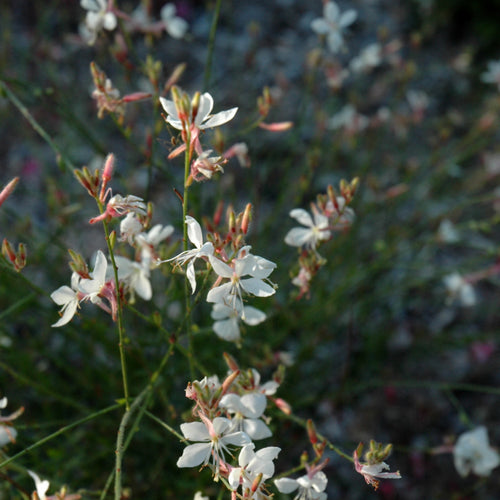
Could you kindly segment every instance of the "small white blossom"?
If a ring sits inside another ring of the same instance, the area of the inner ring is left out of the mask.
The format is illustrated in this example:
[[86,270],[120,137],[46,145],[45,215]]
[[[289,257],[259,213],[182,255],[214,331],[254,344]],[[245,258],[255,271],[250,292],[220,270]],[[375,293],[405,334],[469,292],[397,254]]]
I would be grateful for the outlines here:
[[324,4],[323,17],[314,19],[311,24],[311,28],[319,35],[326,35],[328,46],[331,52],[336,53],[341,49],[344,42],[342,33],[344,29],[353,23],[357,17],[357,12],[351,9],[341,14],[339,7],[334,1],[329,1]]
[[335,130],[343,128],[350,133],[355,133],[364,130],[369,124],[369,120],[366,116],[359,114],[352,105],[348,104],[332,117],[330,119],[327,124],[329,128]]
[[[5,425],[10,423],[10,421],[18,417],[22,413],[22,409],[15,412],[15,413],[5,417],[0,417],[0,448],[9,443],[14,442],[17,436],[17,431],[10,425]],[[6,397],[0,398],[0,410],[6,408],[8,401]],[[6,424],[1,423],[5,422]]]
[[128,241],[129,245],[133,245],[135,238],[138,234],[142,232],[143,228],[142,224],[137,218],[135,212],[128,212],[125,218],[122,219],[120,223],[120,241]]
[[489,445],[487,430],[483,425],[470,431],[463,433],[458,439],[455,445],[453,452],[454,463],[457,470],[462,477],[467,476],[471,471],[480,476],[489,476],[492,470],[500,464],[500,457],[497,451]]
[[115,14],[108,10],[107,0],[80,0],[81,7],[87,10],[85,21],[85,25],[87,32],[83,35],[87,38],[87,42],[91,45],[94,44],[98,34],[103,29],[111,31],[115,29],[117,25],[117,20]]
[[[224,124],[234,118],[238,109],[237,107],[211,115],[214,103],[212,97],[207,91],[200,96],[198,110],[194,121],[191,125],[200,130],[216,127]],[[160,97],[160,101],[167,115],[166,121],[174,128],[181,131],[183,128],[182,122],[179,117],[174,101]]]
[[[222,303],[230,306],[234,309],[237,309],[238,301],[242,302],[242,293],[244,292],[259,297],[267,297],[275,294],[275,289],[263,281],[269,276],[276,266],[276,264],[264,258],[250,254],[249,251],[251,247],[247,246],[240,249],[237,257],[231,261],[231,266],[221,261],[213,256],[209,256],[210,262],[216,274],[222,278],[226,278],[230,281],[211,289],[207,296],[207,302]],[[245,279],[244,276],[251,276]]]
[[267,318],[265,313],[251,306],[243,306],[239,300],[236,300],[234,308],[222,303],[215,303],[210,317],[215,320],[213,327],[215,333],[221,338],[228,341],[234,341],[236,342],[240,340],[240,334],[239,323],[240,319],[249,325],[254,326],[262,322]]
[[248,435],[241,431],[233,432],[231,428],[231,421],[222,417],[218,417],[214,418],[213,422],[201,415],[203,422],[193,422],[181,424],[181,430],[185,438],[196,443],[186,446],[177,462],[177,466],[181,468],[186,467],[196,467],[200,465],[206,466],[211,458],[216,478],[219,473],[221,462],[226,463],[226,454],[230,454],[229,450],[229,446],[243,446],[250,443],[250,439]]
[[182,266],[187,262],[189,262],[186,270],[186,275],[190,284],[193,295],[196,289],[196,279],[194,266],[194,262],[199,258],[208,257],[212,256],[214,251],[213,244],[210,242],[203,243],[203,239],[202,230],[200,225],[192,216],[186,216],[187,231],[189,240],[196,247],[191,250],[187,250],[172,258],[167,260],[167,262],[174,262],[178,265]]
[[261,419],[266,408],[267,402],[265,395],[255,392],[240,396],[236,394],[225,394],[220,400],[219,407],[227,410],[229,414],[233,415],[231,420],[232,426],[232,430],[244,431],[253,440],[264,439],[273,435],[268,426]]
[[108,264],[105,256],[101,250],[98,250],[95,262],[94,269],[90,274],[90,279],[81,279],[78,285],[78,291],[82,292],[85,296],[83,300],[89,300],[93,303],[99,303],[100,301],[99,295],[106,284],[106,276]]
[[119,256],[115,256],[115,261],[118,268],[118,279],[126,283],[132,294],[132,303],[134,300],[134,292],[136,292],[139,296],[145,300],[150,300],[152,296],[152,291],[151,284],[149,279],[150,275],[150,269],[148,263],[140,262],[132,261],[125,257]]
[[500,60],[496,61],[489,61],[487,66],[488,68],[481,76],[481,81],[485,83],[489,83],[497,85],[499,92],[500,90]]
[[46,494],[49,488],[50,484],[48,480],[44,480],[42,481],[39,476],[35,473],[29,470],[28,469],[28,474],[32,477],[35,483],[36,492],[39,500],[46,500],[47,498]]
[[314,471],[313,469],[312,474],[303,475],[297,479],[283,478],[275,480],[275,485],[281,493],[290,493],[298,489],[298,493],[295,499],[300,500],[326,500],[327,494],[323,492],[326,488],[328,480],[325,474],[321,471]]
[[160,262],[155,250],[157,246],[174,232],[174,229],[172,225],[163,226],[159,224],[157,224],[146,233],[141,233],[135,236],[135,240],[141,249],[141,260],[144,266],[152,269],[157,266]]
[[[275,469],[273,461],[276,459],[281,449],[277,447],[267,447],[254,452],[255,445],[252,443],[243,447],[238,458],[238,463],[239,467],[233,468],[229,474],[228,481],[233,491],[236,491],[241,484],[243,493],[247,490],[253,493],[251,498],[257,500],[262,500],[270,498],[265,491],[261,487],[262,483],[273,476]],[[256,490],[251,490],[255,480],[261,474],[261,482]]]
[[183,18],[176,16],[176,9],[175,5],[171,3],[166,3],[162,8],[160,14],[166,30],[171,37],[178,39],[183,38],[188,28],[188,24]]
[[372,43],[366,47],[360,52],[358,56],[352,59],[350,63],[350,69],[354,72],[360,72],[367,71],[380,65],[382,61],[382,49],[379,43]]
[[65,285],[54,291],[50,296],[53,301],[58,305],[62,307],[60,311],[61,317],[56,323],[52,324],[52,327],[59,327],[64,325],[71,321],[79,306],[78,285],[80,280],[80,276],[77,273],[73,272],[71,278],[71,288]]
[[290,230],[285,237],[284,242],[291,246],[300,247],[304,246],[308,248],[315,249],[319,241],[330,239],[331,233],[329,229],[329,221],[326,216],[315,211],[313,214],[314,220],[306,210],[299,208],[292,210],[289,215],[301,224],[307,227],[303,228],[296,227]]
[[454,273],[447,275],[443,278],[445,286],[449,295],[449,300],[453,301],[456,300],[464,307],[471,307],[475,305],[477,301],[475,292],[473,286],[469,283],[458,273],[454,271]]

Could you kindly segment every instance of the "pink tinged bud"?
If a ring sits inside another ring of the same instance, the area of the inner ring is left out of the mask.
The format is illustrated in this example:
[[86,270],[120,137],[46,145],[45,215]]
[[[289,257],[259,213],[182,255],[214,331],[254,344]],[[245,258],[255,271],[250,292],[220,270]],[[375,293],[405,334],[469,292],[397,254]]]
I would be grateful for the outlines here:
[[103,204],[106,197],[106,190],[108,182],[111,180],[114,168],[115,158],[111,152],[106,158],[101,178],[102,180],[100,194],[99,199]]
[[233,383],[235,379],[239,376],[240,372],[238,370],[233,372],[226,378],[222,384],[222,394],[225,394]]
[[175,68],[171,75],[167,81],[164,88],[164,93],[166,93],[177,83],[180,78],[186,67],[186,63],[182,63],[175,67]]
[[285,122],[276,122],[268,124],[263,122],[259,123],[259,127],[269,131],[276,132],[281,132],[286,131],[292,128],[293,126],[293,122],[289,121]]
[[239,367],[236,361],[231,355],[224,351],[223,356],[225,361],[229,368],[232,372],[239,371]]
[[307,419],[307,430],[309,439],[312,445],[316,444],[318,440],[315,428],[313,423],[311,419]]
[[134,102],[147,99],[151,97],[153,95],[152,94],[144,92],[134,92],[136,93],[129,94],[123,97],[122,101],[126,103],[130,102]]
[[251,215],[252,207],[251,203],[247,203],[243,216],[241,224],[241,231],[245,234],[247,234],[249,225],[251,219]]
[[280,398],[275,398],[274,401],[275,405],[284,413],[289,416],[292,412],[291,406],[284,400]]
[[178,156],[186,150],[186,143],[182,144],[176,148],[168,155],[168,159],[172,159]]
[[0,207],[10,195],[12,193],[16,186],[19,181],[19,177],[15,177],[4,187],[0,193]]
[[2,253],[5,257],[7,259],[13,264],[14,264],[16,257],[16,255],[14,249],[8,240],[4,238],[2,245]]

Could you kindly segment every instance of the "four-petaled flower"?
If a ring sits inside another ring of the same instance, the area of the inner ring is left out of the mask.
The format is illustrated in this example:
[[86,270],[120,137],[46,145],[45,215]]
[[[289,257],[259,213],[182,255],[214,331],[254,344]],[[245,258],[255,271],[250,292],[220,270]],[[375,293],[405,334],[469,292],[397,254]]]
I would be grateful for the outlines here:
[[181,424],[181,430],[185,438],[196,443],[187,446],[183,451],[182,455],[177,462],[177,467],[195,467],[200,465],[207,466],[211,457],[215,476],[218,477],[221,467],[226,469],[226,454],[230,454],[228,446],[243,446],[252,442],[247,434],[241,431],[233,432],[231,426],[231,422],[228,418],[217,417],[212,421],[200,413],[201,422],[193,422]]
[[[274,475],[275,468],[273,462],[277,457],[281,449],[278,447],[267,447],[254,452],[255,445],[251,443],[244,446],[240,452],[238,459],[238,467],[233,468],[229,474],[228,481],[233,491],[236,491],[241,484],[244,498],[251,498],[255,500],[264,500],[272,497],[264,489],[264,481],[270,478]],[[260,477],[260,482],[257,486],[255,482]],[[251,493],[251,496],[247,496],[245,492]]]
[[[225,263],[213,256],[209,256],[210,262],[214,270],[219,277],[228,279],[231,281],[215,287],[210,290],[207,296],[207,302],[222,303],[236,309],[242,301],[242,291],[258,297],[267,297],[275,294],[275,289],[270,285],[262,281],[270,275],[276,266],[276,264],[264,258],[250,254],[251,246],[244,246],[239,252],[237,257],[231,261],[231,266]],[[248,278],[242,278],[245,276],[251,276]]]
[[354,460],[355,470],[363,476],[367,484],[372,485],[376,491],[377,487],[378,489],[379,482],[377,478],[384,479],[401,479],[400,471],[392,472],[381,472],[390,469],[389,465],[385,462],[381,462],[372,464],[366,463],[361,463],[358,458],[357,449],[354,453]]
[[172,261],[181,266],[188,262],[189,262],[186,270],[186,275],[190,284],[193,294],[196,289],[196,278],[195,274],[194,263],[198,258],[209,257],[213,255],[214,249],[213,244],[210,242],[203,243],[203,238],[200,224],[191,216],[186,216],[187,231],[188,237],[195,247],[194,249],[185,251],[173,258],[166,261],[168,262]]
[[[188,117],[188,120],[191,120],[190,125],[200,130],[216,127],[224,124],[231,120],[236,114],[238,108],[236,107],[211,115],[214,102],[212,97],[207,91],[199,97],[199,103],[196,115],[193,122],[192,117]],[[160,97],[160,101],[167,115],[166,121],[174,128],[178,130],[183,130],[183,123],[180,118],[174,101]]]
[[53,301],[58,305],[62,307],[60,311],[62,315],[58,321],[51,326],[53,327],[59,327],[64,325],[71,321],[79,306],[79,302],[83,295],[78,293],[78,287],[81,277],[75,272],[73,272],[71,278],[71,288],[65,285],[54,291],[50,296]]
[[329,1],[324,5],[323,18],[317,18],[312,21],[311,27],[318,35],[326,35],[328,46],[331,52],[336,53],[340,50],[343,44],[343,40],[342,31],[356,20],[357,16],[357,12],[351,9],[341,14],[338,5],[333,1]]
[[171,3],[166,3],[162,8],[160,12],[161,18],[166,30],[168,34],[174,38],[178,39],[183,38],[188,28],[188,24],[183,18],[176,16],[176,9],[175,5]]
[[92,45],[95,41],[100,30],[105,29],[111,31],[115,29],[117,24],[117,20],[115,14],[108,10],[108,4],[107,0],[80,0],[81,7],[87,10],[85,25],[88,31],[85,35],[89,44]]
[[487,430],[483,425],[470,431],[463,433],[458,439],[454,447],[453,452],[454,463],[457,470],[462,477],[467,476],[471,471],[480,476],[489,476],[492,470],[500,464],[500,457],[497,451],[490,446],[488,438]]
[[298,493],[295,499],[298,500],[324,500],[328,497],[324,491],[326,488],[328,480],[325,474],[321,471],[314,468],[311,468],[306,475],[302,476],[297,479],[286,478],[282,478],[275,481],[275,485],[281,493],[290,493],[298,489]]
[[306,228],[294,228],[289,231],[285,237],[285,243],[291,246],[301,247],[303,246],[308,248],[315,249],[319,241],[329,239],[331,235],[329,228],[329,222],[328,217],[316,211],[313,212],[314,220],[306,210],[299,208],[292,210],[289,215],[296,220]]

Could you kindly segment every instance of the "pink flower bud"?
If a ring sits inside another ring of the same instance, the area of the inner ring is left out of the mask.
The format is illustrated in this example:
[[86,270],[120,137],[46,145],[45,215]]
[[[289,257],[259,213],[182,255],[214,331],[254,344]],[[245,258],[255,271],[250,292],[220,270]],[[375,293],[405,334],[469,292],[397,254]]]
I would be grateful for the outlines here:
[[289,121],[285,121],[287,122],[274,122],[269,124],[262,122],[259,125],[260,128],[274,132],[282,132],[291,129],[293,126],[293,122]]
[[19,177],[15,177],[4,187],[0,193],[0,207],[4,202],[7,198],[8,198],[15,188],[19,180]]

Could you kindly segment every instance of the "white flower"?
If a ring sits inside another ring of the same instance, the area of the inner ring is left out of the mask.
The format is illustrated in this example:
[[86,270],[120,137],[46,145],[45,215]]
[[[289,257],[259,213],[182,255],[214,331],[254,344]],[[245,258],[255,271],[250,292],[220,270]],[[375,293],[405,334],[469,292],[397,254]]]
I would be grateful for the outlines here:
[[461,305],[465,307],[470,307],[475,305],[477,301],[475,291],[471,284],[466,281],[459,273],[455,272],[454,273],[447,275],[443,278],[445,286],[446,287],[451,301],[458,300]]
[[498,90],[500,90],[500,60],[498,61],[488,61],[488,68],[486,72],[482,73],[481,77],[481,81],[485,83],[490,83],[498,85]]
[[89,44],[93,44],[97,38],[98,32],[104,29],[111,31],[115,29],[117,24],[117,20],[115,14],[112,12],[108,11],[107,0],[80,0],[80,6],[88,11],[86,15],[85,24],[88,31],[86,35]]
[[60,311],[62,315],[58,321],[51,326],[54,327],[59,327],[64,325],[71,321],[79,306],[78,287],[80,277],[77,273],[73,272],[71,278],[71,288],[65,285],[54,291],[50,296],[53,301],[58,305],[62,307]]
[[238,299],[235,303],[235,308],[229,306],[223,303],[218,303],[214,304],[211,316],[215,321],[213,327],[216,334],[221,338],[228,341],[240,341],[239,319],[243,320],[247,324],[253,326],[261,323],[267,318],[265,313],[251,306],[243,306]]
[[331,52],[335,53],[339,51],[343,44],[343,40],[342,31],[356,20],[357,16],[357,12],[351,9],[341,14],[338,6],[334,1],[330,1],[324,4],[323,18],[317,18],[312,21],[311,27],[318,35],[326,35],[329,48]]
[[44,480],[42,481],[39,476],[35,473],[29,470],[28,469],[28,474],[32,477],[35,483],[36,491],[39,500],[46,500],[47,498],[46,494],[49,488],[50,484],[48,480]]
[[199,258],[212,256],[214,251],[213,244],[210,242],[203,243],[203,237],[200,224],[191,216],[186,216],[186,220],[188,237],[195,247],[195,249],[185,251],[173,258],[166,261],[168,262],[173,261],[178,265],[182,266],[187,262],[189,262],[186,271],[186,275],[190,284],[193,295],[196,289],[196,279],[194,266],[194,262]]
[[268,427],[261,418],[266,408],[267,402],[266,395],[255,392],[240,396],[236,394],[224,394],[218,406],[225,409],[234,416],[231,420],[232,424],[232,429],[243,431],[253,440],[257,440],[266,438],[272,436],[272,433]]
[[209,497],[202,494],[202,492],[198,491],[197,491],[194,496],[193,500],[209,500]]
[[[192,125],[198,129],[206,129],[216,127],[224,124],[231,120],[235,115],[238,109],[237,107],[217,113],[213,115],[210,114],[213,107],[213,97],[207,92],[200,96],[198,110],[196,116]],[[182,122],[179,117],[174,101],[160,97],[160,101],[167,115],[166,121],[174,128],[179,130],[183,130]]]
[[[5,425],[1,424],[1,422],[9,422],[19,416],[20,412],[19,410],[12,415],[5,417],[0,417],[0,443],[0,448],[9,443],[14,442],[17,436],[17,431],[10,425]],[[8,401],[7,397],[0,398],[0,410],[6,408]]]
[[142,232],[143,226],[141,222],[137,218],[135,212],[128,212],[125,218],[122,219],[120,223],[120,240],[123,241],[127,240],[129,244],[133,246],[134,240],[137,235]]
[[175,5],[171,3],[166,3],[162,8],[160,14],[166,30],[171,37],[178,39],[182,38],[185,34],[188,28],[188,24],[185,20],[180,17],[176,16],[176,9]]
[[152,290],[150,280],[149,282],[150,270],[149,265],[146,265],[142,262],[134,262],[125,257],[119,256],[115,256],[115,261],[118,268],[118,276],[119,280],[123,280],[131,290],[132,294],[132,302],[134,295],[133,295],[135,291],[139,296],[145,300],[150,300],[152,296]]
[[[229,474],[228,481],[233,491],[236,491],[241,483],[242,487],[242,491],[249,490],[253,492],[251,498],[258,500],[270,498],[265,492],[261,491],[261,486],[264,481],[270,478],[274,475],[275,468],[273,462],[277,457],[281,449],[277,447],[267,447],[254,452],[255,445],[251,443],[244,446],[240,452],[238,459],[239,467],[233,468]],[[251,490],[255,480],[262,473],[261,482],[256,491]]]
[[460,235],[452,221],[448,219],[443,219],[440,223],[439,227],[437,232],[439,240],[445,243],[457,243],[460,239]]
[[[222,303],[229,305],[235,310],[238,305],[238,299],[242,303],[242,291],[258,297],[267,297],[275,294],[275,289],[262,280],[269,276],[276,266],[276,264],[264,258],[250,254],[249,251],[251,247],[247,246],[239,250],[238,257],[231,261],[231,266],[221,261],[213,256],[209,256],[209,260],[216,274],[222,278],[227,278],[231,281],[211,289],[207,296],[207,302]],[[248,278],[242,278],[245,276],[251,276]]]
[[326,488],[328,480],[325,474],[321,471],[313,472],[311,475],[307,474],[296,479],[284,478],[276,480],[275,484],[279,491],[286,494],[295,491],[298,487],[299,491],[295,499],[300,500],[324,500],[328,497],[324,491]]
[[471,471],[480,476],[489,476],[492,470],[500,464],[500,457],[496,450],[489,445],[487,430],[484,426],[480,426],[471,431],[465,432],[458,438],[453,451],[454,463],[457,470],[462,477],[467,476]]
[[429,105],[429,98],[427,94],[423,91],[409,90],[407,93],[407,99],[411,109],[417,113],[421,113],[427,109]]
[[380,65],[382,59],[381,55],[382,51],[380,44],[376,43],[372,43],[366,47],[360,52],[358,56],[352,59],[350,63],[350,69],[354,72],[360,72],[369,70],[376,67]]
[[304,246],[313,249],[315,249],[319,241],[326,240],[330,238],[331,233],[328,229],[329,225],[329,221],[326,216],[317,212],[313,212],[314,220],[306,210],[299,208],[292,210],[289,215],[307,228],[294,228],[289,231],[285,237],[284,241],[289,245],[299,247]]
[[353,106],[349,104],[347,104],[327,122],[328,128],[335,130],[340,128],[344,128],[351,133],[355,133],[363,130],[369,125],[369,120],[366,116],[359,114]]
[[149,268],[153,268],[160,264],[154,248],[171,235],[175,231],[172,225],[163,226],[159,224],[157,224],[146,233],[141,233],[136,236],[135,240],[141,248],[141,260],[144,266]]
[[211,457],[216,477],[218,476],[220,467],[220,462],[226,462],[225,455],[230,453],[228,447],[231,445],[240,447],[251,442],[248,435],[240,431],[234,433],[231,429],[231,421],[226,418],[220,417],[214,418],[213,422],[201,415],[203,422],[194,422],[181,424],[181,430],[185,438],[196,443],[187,446],[183,451],[182,455],[177,462],[177,467],[196,467],[202,464],[206,467]]
[[84,300],[89,300],[93,303],[99,303],[100,301],[99,295],[106,283],[107,262],[106,258],[101,250],[98,250],[95,262],[94,269],[90,274],[90,279],[83,279],[79,282],[78,291],[82,292],[85,295]]

